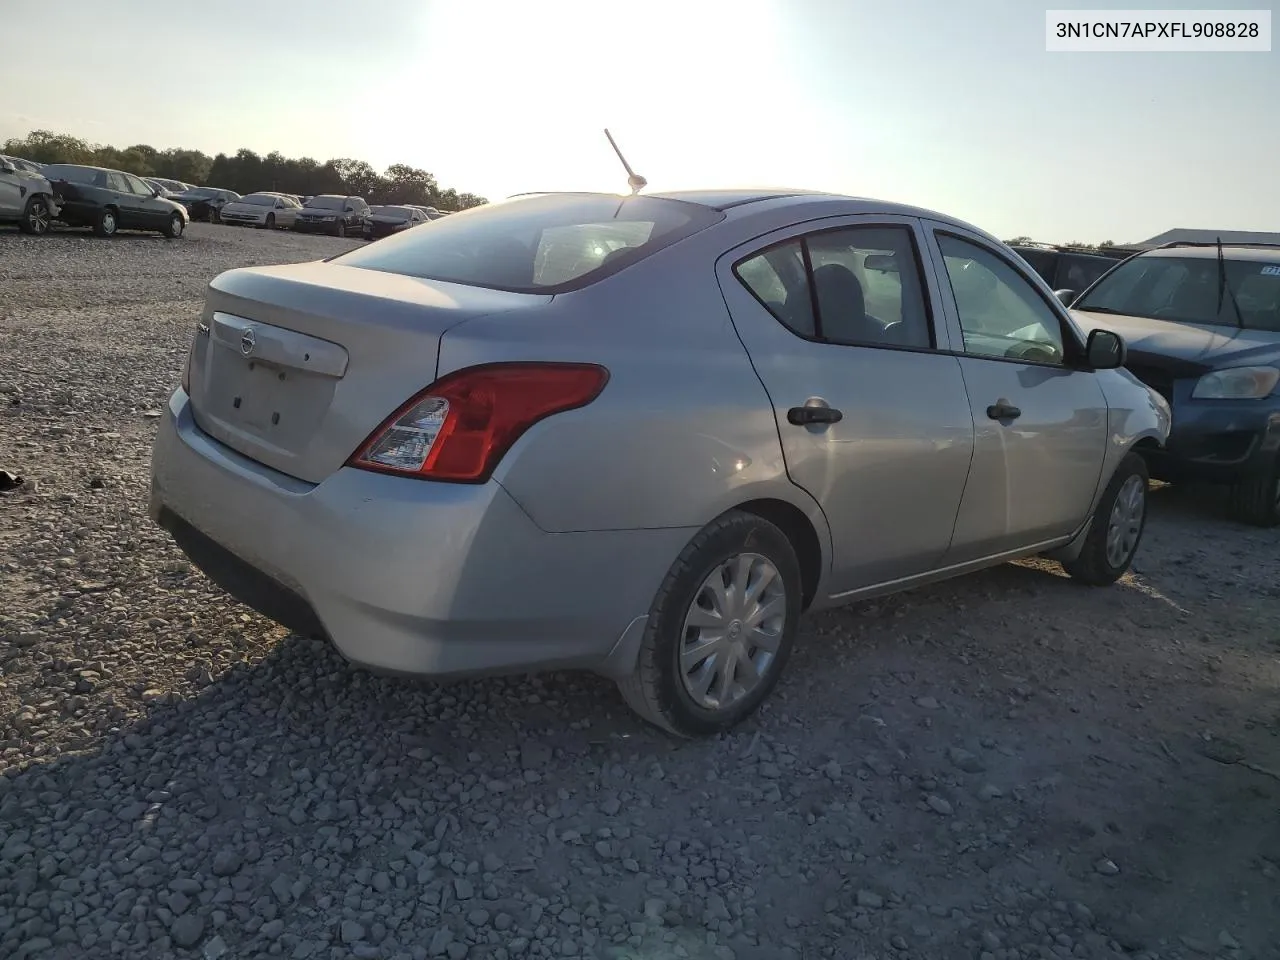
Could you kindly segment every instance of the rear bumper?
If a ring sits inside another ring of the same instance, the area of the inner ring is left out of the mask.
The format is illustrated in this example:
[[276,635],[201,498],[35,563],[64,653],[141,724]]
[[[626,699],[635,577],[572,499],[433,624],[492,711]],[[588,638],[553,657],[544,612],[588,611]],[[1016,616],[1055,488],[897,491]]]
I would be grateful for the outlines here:
[[343,468],[317,486],[296,480],[239,455],[196,428],[186,395],[179,389],[171,399],[153,446],[151,516],[168,529],[193,562],[238,599],[292,629],[327,635],[347,660],[376,670],[439,677],[581,666],[617,676],[631,669],[613,653],[628,626],[646,614],[667,569],[694,531],[679,529],[550,534],[541,531],[498,483],[471,485],[432,483]]
[[1280,399],[1195,401],[1186,396],[1175,395],[1170,436],[1164,449],[1146,453],[1153,476],[1166,480],[1201,480],[1213,482],[1232,482],[1252,471],[1269,466],[1280,453]]

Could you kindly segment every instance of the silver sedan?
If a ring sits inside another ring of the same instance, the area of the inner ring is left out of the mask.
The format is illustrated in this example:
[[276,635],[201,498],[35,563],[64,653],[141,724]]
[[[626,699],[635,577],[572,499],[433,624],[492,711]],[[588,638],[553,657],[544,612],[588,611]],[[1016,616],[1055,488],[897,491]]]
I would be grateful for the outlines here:
[[328,637],[353,664],[430,677],[582,667],[616,679],[628,703],[657,726],[686,737],[723,731],[754,711],[778,680],[794,644],[800,613],[927,583],[1029,555],[1050,555],[1086,584],[1111,584],[1128,570],[1144,529],[1147,476],[1139,450],[1164,444],[1170,424],[1166,402],[1123,370],[1126,346],[1116,333],[1081,330],[1028,265],[990,234],[933,212],[887,203],[799,191],[722,191],[656,195],[542,194],[476,208],[322,262],[231,270],[213,280],[185,370],[155,439],[151,511],[196,563],[234,595],[287,626]]

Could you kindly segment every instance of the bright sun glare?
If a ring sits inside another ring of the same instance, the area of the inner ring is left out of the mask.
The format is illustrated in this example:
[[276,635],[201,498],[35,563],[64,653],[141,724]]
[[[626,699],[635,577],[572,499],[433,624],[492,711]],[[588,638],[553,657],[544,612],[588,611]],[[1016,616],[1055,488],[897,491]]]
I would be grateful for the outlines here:
[[[778,137],[777,118],[787,117],[787,128],[804,128],[795,106],[805,100],[793,90],[775,38],[782,28],[776,0],[739,0],[733,3],[656,0],[643,6],[574,2],[558,5],[550,24],[546,7],[475,0],[467,3],[434,5],[424,10],[417,25],[423,56],[383,75],[371,98],[382,104],[380,120],[368,123],[369,131],[385,131],[369,147],[384,156],[430,156],[441,182],[460,183],[493,199],[521,190],[592,189],[625,191],[625,176],[601,131],[609,126],[633,166],[657,189],[726,185],[726,168],[740,185],[791,182],[805,174],[790,137]],[[404,125],[403,118],[414,111],[405,91],[418,91],[432,122]],[[502,28],[473,43],[479,23]],[[689,93],[710,90],[726,91],[711,99]],[[447,116],[434,112],[448,102]]]

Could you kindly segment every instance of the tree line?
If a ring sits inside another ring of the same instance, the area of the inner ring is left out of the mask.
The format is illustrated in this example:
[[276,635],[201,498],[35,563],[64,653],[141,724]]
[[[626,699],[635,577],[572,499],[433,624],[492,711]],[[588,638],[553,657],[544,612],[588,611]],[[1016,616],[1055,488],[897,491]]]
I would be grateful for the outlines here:
[[217,187],[247,194],[260,190],[302,195],[337,194],[362,196],[371,204],[413,204],[433,206],[443,211],[456,211],[486,203],[487,199],[450,188],[442,188],[431,172],[398,162],[379,174],[369,163],[342,157],[320,162],[310,157],[288,158],[276,150],[264,156],[244,147],[233,154],[220,153],[212,157],[198,150],[178,148],[158,149],[144,143],[123,148],[90,143],[80,138],[37,129],[24,138],[6,139],[0,152],[40,163],[71,163],[106,167],[148,177],[162,177],[194,185]]

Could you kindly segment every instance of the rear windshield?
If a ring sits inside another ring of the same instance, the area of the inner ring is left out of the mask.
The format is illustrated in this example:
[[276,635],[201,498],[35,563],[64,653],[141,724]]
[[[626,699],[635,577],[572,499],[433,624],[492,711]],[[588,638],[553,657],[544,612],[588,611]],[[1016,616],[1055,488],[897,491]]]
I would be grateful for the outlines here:
[[[1173,257],[1143,256],[1127,261],[1103,278],[1071,307],[1076,310],[1119,314],[1188,323],[1210,324],[1280,332],[1280,263],[1224,259],[1222,272],[1216,257]],[[1220,282],[1225,271],[1225,287]]]
[[639,196],[627,198],[607,195],[549,194],[482,206],[438,220],[430,230],[407,231],[339,256],[341,264],[410,276],[518,292],[554,294],[586,286],[724,218],[722,213],[711,208],[675,200]]
[[334,196],[317,196],[308,201],[305,206],[309,208],[324,209],[343,209],[345,198]]
[[71,165],[53,164],[44,167],[44,174],[48,180],[61,180],[69,182],[93,186],[106,186],[106,171]]

